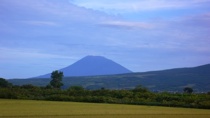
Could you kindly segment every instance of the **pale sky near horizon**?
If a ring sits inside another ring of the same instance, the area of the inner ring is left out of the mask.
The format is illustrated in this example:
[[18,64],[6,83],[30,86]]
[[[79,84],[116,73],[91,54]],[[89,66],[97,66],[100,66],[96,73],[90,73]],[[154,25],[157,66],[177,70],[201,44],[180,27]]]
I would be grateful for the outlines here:
[[135,72],[141,72],[183,67],[192,67],[210,63],[210,0],[0,0],[0,76],[7,79],[16,78],[28,78],[45,74],[72,64],[78,60],[88,55],[96,55],[103,56],[114,61]]

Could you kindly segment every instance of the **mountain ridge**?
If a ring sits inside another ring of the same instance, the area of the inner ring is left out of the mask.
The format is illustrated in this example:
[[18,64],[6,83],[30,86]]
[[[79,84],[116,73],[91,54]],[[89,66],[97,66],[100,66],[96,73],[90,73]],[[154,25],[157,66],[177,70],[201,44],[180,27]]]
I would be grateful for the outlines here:
[[[162,70],[158,71],[140,72],[112,75],[88,76],[80,77],[65,77],[63,78],[64,88],[68,88],[70,86],[82,86],[87,89],[99,89],[103,87],[103,88],[110,89],[132,89],[138,85],[141,85],[147,88],[152,91],[167,91],[182,92],[184,87],[192,87],[195,92],[209,92],[210,90],[210,64],[206,64],[200,66],[185,68],[181,68]],[[32,84],[34,85],[41,86],[45,86],[49,83],[50,79],[39,79],[35,78],[37,79],[19,79],[7,80],[10,82],[16,85]]]

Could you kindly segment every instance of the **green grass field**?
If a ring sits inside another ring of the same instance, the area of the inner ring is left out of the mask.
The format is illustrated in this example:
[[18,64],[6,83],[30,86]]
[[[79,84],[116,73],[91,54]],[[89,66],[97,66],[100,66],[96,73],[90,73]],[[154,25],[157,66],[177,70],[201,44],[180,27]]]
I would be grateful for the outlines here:
[[65,102],[40,101],[26,100],[8,100],[0,99],[0,117],[13,118],[13,117],[18,118],[55,118],[53,117],[60,118],[93,118],[91,117],[98,118],[210,118],[210,110],[197,109],[177,108],[164,107],[146,106],[129,105],[109,104],[101,104],[87,103]]

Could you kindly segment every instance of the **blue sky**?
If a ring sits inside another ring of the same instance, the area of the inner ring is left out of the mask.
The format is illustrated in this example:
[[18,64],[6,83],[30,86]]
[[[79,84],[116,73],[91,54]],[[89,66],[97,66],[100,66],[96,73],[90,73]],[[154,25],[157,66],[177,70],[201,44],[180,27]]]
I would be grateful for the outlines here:
[[27,78],[48,73],[67,66],[88,55],[99,55],[113,60],[118,63],[135,72],[140,72],[182,67],[191,67],[200,65],[210,63],[210,0],[116,0],[112,1],[104,0],[0,0],[0,77],[7,78]]

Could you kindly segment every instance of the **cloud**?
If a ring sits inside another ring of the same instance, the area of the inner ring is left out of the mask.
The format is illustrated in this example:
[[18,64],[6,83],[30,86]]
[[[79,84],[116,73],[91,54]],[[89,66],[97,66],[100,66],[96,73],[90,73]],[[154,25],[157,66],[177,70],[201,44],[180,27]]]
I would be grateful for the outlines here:
[[40,26],[59,26],[59,24],[55,22],[49,21],[32,21],[28,20],[30,21],[20,21],[20,22],[31,25]]
[[[53,59],[51,58],[60,59],[71,59],[71,57],[61,55],[57,55],[48,53],[43,53],[35,49],[25,48],[9,48],[1,47],[0,50],[1,55],[0,58],[1,61],[7,61],[12,60],[10,61],[19,60],[25,59],[23,60],[32,59]],[[8,53],[5,53],[6,52]]]
[[184,22],[185,20],[185,24],[189,26],[189,25],[195,27],[196,26],[197,27],[201,27],[210,29],[210,12],[205,13],[196,15],[189,16],[186,18],[185,18]]
[[[92,54],[100,55],[112,58],[118,62],[122,62],[123,65],[135,65],[139,64],[139,68],[136,68],[136,71],[144,70],[147,66],[162,62],[177,63],[182,66],[191,62],[177,61],[176,59],[186,56],[195,65],[194,60],[198,60],[197,63],[200,63],[202,59],[208,62],[210,53],[209,24],[210,16],[207,9],[202,9],[200,6],[207,7],[210,0],[112,0],[74,0],[69,3],[68,0],[0,0],[0,32],[1,36],[0,43],[0,69],[3,70],[6,66],[8,71],[8,76],[18,76],[12,73],[11,69],[24,65],[26,66],[22,69],[18,69],[20,73],[29,70],[43,74],[42,68],[49,68],[44,72],[49,72],[53,69],[63,67],[63,65],[68,65],[84,56]],[[118,15],[108,15],[97,10],[104,11],[110,13],[126,13]],[[153,70],[154,66],[150,66],[149,70]],[[144,63],[144,68],[140,65]],[[175,9],[171,13],[171,9]],[[187,9],[186,11],[181,9]]]
[[99,23],[99,25],[105,26],[105,27],[120,28],[130,28],[128,29],[132,28],[133,30],[133,28],[150,29],[154,27],[155,26],[150,23],[140,22],[135,22],[123,21],[119,21],[115,20],[117,21],[107,21]]
[[[70,21],[77,22],[82,22],[94,21],[102,19],[110,18],[112,17],[101,12],[96,11],[82,7],[79,7],[71,3],[66,0],[1,0],[0,5],[0,11],[3,15],[7,15],[7,17],[11,17],[11,19],[16,20],[16,19],[21,20],[19,19],[27,20],[31,20],[31,23],[35,21],[36,21],[36,24],[46,24],[47,21],[53,22],[55,20],[59,21],[72,22]],[[53,21],[52,20],[48,19],[53,19]]]
[[73,0],[72,3],[88,8],[104,11],[109,12],[121,13],[126,12],[135,12],[149,10],[156,10],[169,9],[173,9],[191,7],[197,7],[209,4],[210,2],[210,0],[171,0],[116,0],[112,1],[104,0]]
[[19,48],[15,47],[11,48],[7,47],[0,47],[0,62],[1,64],[0,69],[2,70],[0,76],[4,77],[5,78],[27,78],[32,77],[51,72],[53,70],[62,68],[66,66],[71,63],[72,60],[76,60],[74,56],[68,56],[60,54],[51,54],[54,52],[48,52],[50,53],[43,52],[43,50],[28,48]]
[[[67,0],[49,0],[51,1],[47,0],[1,0],[2,6],[7,7],[8,7],[8,5],[12,7],[11,9],[19,9],[19,10],[23,8],[26,8],[30,10],[41,11],[47,13],[58,14],[56,15],[61,14],[66,14],[67,12],[67,10],[63,10],[64,9],[66,9],[69,5],[69,4]],[[27,12],[26,10],[25,12]],[[63,6],[63,9],[62,8]]]

